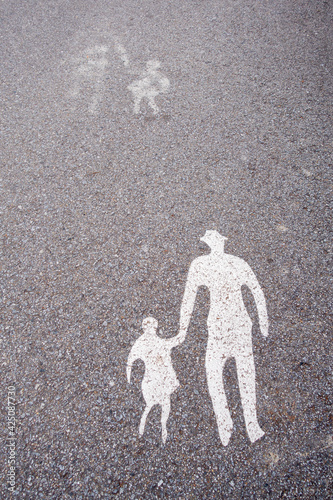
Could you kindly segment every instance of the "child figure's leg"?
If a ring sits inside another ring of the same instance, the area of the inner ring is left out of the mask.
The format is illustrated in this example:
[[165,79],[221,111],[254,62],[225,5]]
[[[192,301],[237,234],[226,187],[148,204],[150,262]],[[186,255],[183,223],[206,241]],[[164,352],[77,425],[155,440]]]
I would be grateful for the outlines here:
[[166,401],[162,404],[161,422],[162,426],[162,439],[163,443],[165,443],[167,438],[167,430],[166,426],[167,422],[170,412],[170,400]]
[[159,112],[159,108],[156,103],[154,98],[155,96],[155,94],[148,96],[148,103],[151,108],[152,108],[153,112],[154,116],[155,115]]
[[136,95],[134,98],[134,114],[139,114],[140,110],[140,106],[142,98],[142,96],[140,96]]
[[146,405],[145,409],[142,415],[139,428],[139,434],[142,436],[144,432],[145,425],[147,417],[152,407],[153,406],[150,406]]

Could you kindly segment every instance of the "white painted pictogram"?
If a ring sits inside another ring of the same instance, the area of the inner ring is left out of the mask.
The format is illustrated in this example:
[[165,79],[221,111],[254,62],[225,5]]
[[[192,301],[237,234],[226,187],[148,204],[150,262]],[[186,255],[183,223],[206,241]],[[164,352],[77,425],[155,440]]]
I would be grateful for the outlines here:
[[211,253],[197,258],[191,263],[181,307],[180,322],[180,338],[186,335],[194,305],[197,292],[200,286],[206,286],[210,293],[210,309],[207,322],[208,328],[208,342],[206,356],[206,367],[208,387],[216,417],[220,438],[223,445],[227,446],[230,438],[233,426],[223,385],[223,369],[227,358],[235,358],[240,392],[247,432],[252,443],[265,435],[257,422],[255,386],[255,370],[252,346],[252,324],[244,304],[241,291],[243,285],[248,286],[252,293],[256,303],[261,331],[264,336],[268,336],[268,319],[264,295],[253,272],[247,263],[238,257],[224,253],[224,243],[227,238],[221,235],[216,231],[207,231],[202,239],[211,249]]
[[138,114],[140,111],[141,101],[146,98],[149,106],[153,109],[153,115],[158,113],[159,109],[154,99],[160,94],[165,93],[169,89],[170,83],[167,77],[162,74],[158,69],[160,66],[160,62],[156,60],[151,60],[146,63],[146,70],[141,75],[141,79],[135,81],[126,88],[132,92],[134,100],[134,114]]
[[268,333],[268,318],[264,294],[250,266],[242,259],[224,252],[224,244],[227,239],[216,231],[208,230],[201,239],[211,248],[211,253],[197,258],[192,262],[188,275],[180,313],[180,329],[178,335],[170,339],[162,339],[157,334],[158,322],[153,318],[146,318],[142,325],[144,333],[135,343],[130,352],[127,365],[127,377],[130,384],[132,364],[139,358],[145,362],[145,372],[142,384],[142,390],[146,405],[140,422],[139,433],[143,434],[147,417],[153,405],[160,404],[162,408],[161,422],[162,426],[162,440],[166,442],[167,432],[166,426],[170,410],[170,396],[177,388],[179,384],[172,365],[171,350],[185,340],[199,287],[206,286],[210,293],[210,309],[207,322],[208,330],[208,339],[205,364],[209,391],[212,401],[221,441],[224,446],[228,445],[233,426],[223,385],[223,369],[228,358],[235,358],[240,392],[247,432],[252,443],[263,436],[264,432],[260,427],[257,419],[255,385],[255,370],[252,345],[252,323],[244,304],[241,289],[245,285],[251,290],[257,307],[261,332],[266,337]]
[[150,317],[144,319],[142,324],[143,332],[142,336],[136,340],[129,354],[127,365],[127,378],[130,383],[132,365],[138,359],[144,360],[145,366],[145,372],[142,384],[142,391],[146,406],[142,415],[139,428],[140,435],[143,434],[147,417],[152,407],[157,404],[161,405],[162,411],[161,415],[162,435],[162,439],[165,444],[167,436],[167,430],[166,426],[170,411],[170,395],[178,388],[179,384],[177,377],[172,365],[171,354],[171,349],[184,341],[186,332],[169,339],[162,339],[157,334],[158,323],[156,319]]

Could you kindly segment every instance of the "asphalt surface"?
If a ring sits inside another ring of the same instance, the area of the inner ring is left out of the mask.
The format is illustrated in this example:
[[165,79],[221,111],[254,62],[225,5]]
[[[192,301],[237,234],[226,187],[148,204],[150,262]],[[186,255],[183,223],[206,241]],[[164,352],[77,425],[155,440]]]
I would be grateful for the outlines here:
[[[1,363],[2,395],[1,498],[96,499],[100,498],[251,499],[286,498],[327,499],[333,496],[332,458],[331,313],[330,276],[332,250],[330,232],[332,145],[331,103],[332,3],[327,1],[247,0],[167,1],[11,1],[2,1],[1,58],[2,149],[1,184]],[[270,325],[267,339],[261,335],[252,295],[244,289],[244,300],[252,319],[258,418],[266,436],[252,444],[246,434],[234,360],[228,361],[223,375],[235,430],[227,448],[220,441],[206,379],[205,362],[209,292],[200,288],[186,341],[172,351],[173,366],[181,385],[172,396],[167,441],[162,444],[159,406],[151,411],[142,438],[137,431],[144,405],[140,384],[145,370],[141,361],[134,365],[131,386],[126,381],[126,364],[130,349],[141,333],[142,319],[150,315],[158,319],[161,337],[172,337],[178,333],[180,308],[190,262],[210,249],[199,239],[210,228],[228,237],[224,251],[242,258],[251,266],[265,294]],[[158,114],[143,99],[139,114],[133,114],[133,97],[128,87],[141,76],[148,60],[159,60],[161,73],[171,82],[168,91],[157,96]],[[7,387],[16,387],[15,493],[8,490],[8,462]]]

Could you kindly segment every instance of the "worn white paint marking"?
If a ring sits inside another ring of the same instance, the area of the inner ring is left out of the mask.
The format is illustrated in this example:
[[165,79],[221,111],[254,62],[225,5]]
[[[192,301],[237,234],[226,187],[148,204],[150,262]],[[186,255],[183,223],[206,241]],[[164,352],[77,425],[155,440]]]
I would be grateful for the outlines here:
[[101,100],[104,86],[105,73],[108,63],[107,55],[109,48],[104,45],[96,45],[96,46],[87,50],[84,55],[83,60],[81,59],[80,63],[76,71],[74,87],[71,92],[72,97],[77,97],[80,93],[83,85],[89,83],[93,90],[91,100],[89,104],[89,112],[93,114],[97,111],[98,106]]
[[252,347],[252,325],[244,304],[241,291],[242,285],[247,285],[253,294],[257,307],[261,331],[264,336],[268,336],[268,319],[264,295],[253,272],[247,263],[240,258],[224,253],[224,245],[226,238],[222,236],[216,231],[207,231],[202,239],[211,249],[211,253],[197,258],[191,264],[181,307],[180,322],[180,338],[186,335],[193,309],[197,292],[200,286],[207,286],[210,292],[210,309],[207,322],[208,328],[208,342],[206,354],[206,367],[208,387],[216,417],[221,442],[224,446],[228,445],[233,426],[223,385],[223,369],[227,358],[235,358],[240,392],[247,431],[252,443],[262,437],[264,433],[258,424],[256,410],[255,379],[255,370]]
[[323,449],[327,449],[331,451],[333,451],[333,435],[331,434],[326,437],[323,442]]
[[134,343],[129,355],[127,365],[127,378],[130,383],[132,365],[138,359],[144,360],[145,366],[145,372],[142,384],[142,391],[146,404],[140,423],[139,432],[141,436],[143,434],[147,417],[152,407],[157,404],[161,405],[162,409],[161,417],[162,433],[162,439],[165,444],[167,436],[167,430],[166,426],[170,410],[170,396],[176,390],[179,385],[176,375],[172,365],[171,354],[171,349],[185,340],[185,334],[176,336],[170,339],[162,339],[157,334],[158,321],[152,317],[144,319],[142,324],[143,332],[142,336]]
[[277,227],[277,231],[284,233],[288,231],[288,228],[286,226],[282,225],[278,225]]
[[160,66],[160,62],[155,60],[151,60],[146,63],[146,70],[141,75],[141,79],[135,81],[126,88],[132,92],[134,100],[134,114],[138,114],[140,111],[141,101],[146,98],[149,106],[153,109],[153,115],[158,113],[159,109],[154,99],[160,94],[165,93],[169,89],[170,83],[167,77],[157,70]]
[[302,170],[303,174],[307,177],[311,177],[309,176],[313,175],[313,172],[307,169],[302,168]]
[[116,43],[115,45],[115,49],[118,53],[125,67],[128,67],[129,65],[129,59],[126,50],[120,43]]
[[266,463],[270,465],[272,467],[278,463],[280,459],[280,456],[273,450],[268,450],[267,454],[265,455],[265,459]]
[[[69,91],[70,97],[77,98],[82,94],[89,92],[90,96],[90,101],[88,108],[90,113],[95,114],[101,101],[104,91],[106,71],[109,64],[108,57],[109,47],[106,45],[97,45],[86,50],[83,54],[76,62],[76,68],[74,72],[74,81]],[[159,95],[168,91],[170,84],[168,78],[159,71],[160,62],[156,60],[151,60],[146,63],[146,70],[140,74],[140,78],[132,83],[126,88],[132,92],[134,101],[134,114],[139,114],[142,100],[146,99],[154,114],[160,111],[154,99]],[[119,56],[125,68],[132,74],[137,74],[130,67],[131,63],[126,50],[123,45],[114,39],[114,49]]]

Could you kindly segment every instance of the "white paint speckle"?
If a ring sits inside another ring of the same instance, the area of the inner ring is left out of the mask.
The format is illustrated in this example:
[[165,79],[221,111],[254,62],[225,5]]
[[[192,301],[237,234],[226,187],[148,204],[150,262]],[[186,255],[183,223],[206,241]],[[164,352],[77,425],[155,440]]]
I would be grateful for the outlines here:
[[282,233],[284,233],[288,231],[288,228],[285,226],[281,224],[282,225],[278,225],[276,229],[278,229],[276,230]]
[[269,452],[270,462],[273,466],[274,465],[280,460],[280,458],[278,454],[272,451]]
[[307,169],[302,168],[302,173],[307,177],[311,177],[309,176],[313,175],[311,171]]

